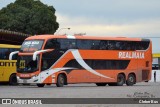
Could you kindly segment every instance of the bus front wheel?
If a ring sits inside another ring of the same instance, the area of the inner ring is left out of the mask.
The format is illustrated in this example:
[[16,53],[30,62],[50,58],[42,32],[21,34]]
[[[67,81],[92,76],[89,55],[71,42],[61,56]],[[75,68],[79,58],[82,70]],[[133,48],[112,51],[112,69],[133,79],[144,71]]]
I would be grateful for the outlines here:
[[59,87],[63,87],[65,83],[65,79],[64,75],[60,74],[59,73],[59,77],[58,75],[56,86]]
[[127,87],[128,86],[132,86],[134,83],[135,85],[136,79],[134,74],[130,74],[129,73],[128,78],[126,82]]
[[106,86],[108,84],[104,83],[96,83],[97,86]]
[[17,80],[16,74],[12,74],[9,79],[9,84],[12,85],[18,85]]
[[44,87],[45,84],[37,84],[38,87]]

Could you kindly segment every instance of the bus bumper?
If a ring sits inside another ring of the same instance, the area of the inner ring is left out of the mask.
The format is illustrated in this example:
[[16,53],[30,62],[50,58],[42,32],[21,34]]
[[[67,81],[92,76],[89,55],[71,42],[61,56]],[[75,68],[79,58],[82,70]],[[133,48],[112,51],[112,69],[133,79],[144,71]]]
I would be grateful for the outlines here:
[[26,78],[21,79],[18,75],[17,77],[17,82],[20,83],[24,83],[22,84],[29,83],[43,83],[39,80],[41,79],[37,76],[38,77],[34,76],[28,79],[27,78],[25,79]]

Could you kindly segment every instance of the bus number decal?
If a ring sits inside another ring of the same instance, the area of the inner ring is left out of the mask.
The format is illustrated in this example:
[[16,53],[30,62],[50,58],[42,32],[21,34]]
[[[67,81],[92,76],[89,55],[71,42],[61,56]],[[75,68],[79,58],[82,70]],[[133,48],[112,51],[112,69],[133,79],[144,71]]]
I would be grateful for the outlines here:
[[25,60],[20,60],[20,67],[18,68],[24,69],[25,67]]

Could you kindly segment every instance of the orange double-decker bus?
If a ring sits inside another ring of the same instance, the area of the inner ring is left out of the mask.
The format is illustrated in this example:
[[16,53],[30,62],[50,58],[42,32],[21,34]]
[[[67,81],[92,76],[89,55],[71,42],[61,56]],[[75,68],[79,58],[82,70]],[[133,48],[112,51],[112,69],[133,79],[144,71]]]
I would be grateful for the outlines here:
[[103,86],[107,85],[107,84],[111,86],[116,85],[121,86],[126,83],[126,85],[131,86],[137,82],[148,81],[151,79],[152,59],[152,45],[149,39],[134,38],[114,37],[104,37],[82,36],[78,36],[66,35],[62,36],[52,35],[41,35],[37,36],[33,36],[26,39],[23,43],[19,52],[12,52],[10,55],[10,60],[14,54],[18,54],[17,65],[17,79],[19,83],[35,83],[38,87],[42,87],[46,84],[56,84],[58,88],[71,83],[94,83],[98,86]]

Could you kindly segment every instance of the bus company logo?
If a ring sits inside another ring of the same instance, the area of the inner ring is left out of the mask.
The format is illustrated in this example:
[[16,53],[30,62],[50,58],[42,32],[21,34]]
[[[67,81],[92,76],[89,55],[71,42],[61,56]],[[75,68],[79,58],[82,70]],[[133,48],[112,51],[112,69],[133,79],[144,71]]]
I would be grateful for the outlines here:
[[36,99],[2,99],[2,104],[42,104],[42,100]]
[[2,99],[2,104],[12,104],[11,99]]
[[127,58],[134,59],[144,59],[145,57],[144,52],[119,52],[118,56],[119,55],[118,57],[123,59]]
[[29,41],[27,43],[26,41],[24,45],[38,45],[39,43],[39,41],[31,41],[33,42]]
[[16,66],[16,62],[0,62],[0,66],[6,66],[4,67],[12,66]]

